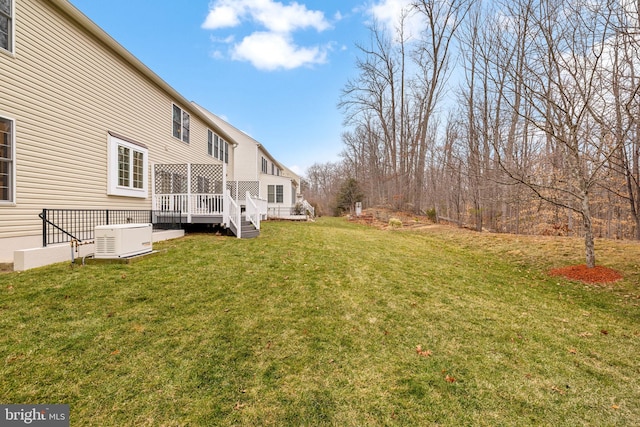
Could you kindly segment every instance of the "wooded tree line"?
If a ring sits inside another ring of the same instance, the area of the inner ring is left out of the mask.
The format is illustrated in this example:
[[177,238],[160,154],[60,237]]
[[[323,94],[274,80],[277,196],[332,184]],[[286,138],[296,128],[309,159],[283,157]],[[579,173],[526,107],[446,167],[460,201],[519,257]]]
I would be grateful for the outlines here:
[[[359,45],[358,76],[346,84],[339,105],[345,115],[344,149],[341,162],[312,165],[307,174],[310,195],[328,209],[332,196],[346,177],[357,179],[366,195],[365,206],[381,205],[422,213],[432,208],[439,218],[476,228],[512,233],[569,234],[585,236],[588,265],[594,265],[593,237],[640,238],[640,3],[634,0],[497,0],[486,2],[463,0],[419,0],[406,8],[392,33],[373,23],[370,43]],[[419,31],[408,24],[418,16],[422,25]]]

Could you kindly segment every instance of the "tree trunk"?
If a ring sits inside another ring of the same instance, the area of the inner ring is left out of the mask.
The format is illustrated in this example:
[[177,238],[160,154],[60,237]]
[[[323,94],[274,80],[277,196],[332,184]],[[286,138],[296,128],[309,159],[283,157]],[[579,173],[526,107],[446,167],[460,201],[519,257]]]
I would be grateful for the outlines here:
[[588,195],[584,195],[582,199],[582,214],[584,227],[585,239],[585,246],[586,264],[588,268],[593,268],[596,266],[595,249],[594,237],[592,224],[589,203],[589,199]]

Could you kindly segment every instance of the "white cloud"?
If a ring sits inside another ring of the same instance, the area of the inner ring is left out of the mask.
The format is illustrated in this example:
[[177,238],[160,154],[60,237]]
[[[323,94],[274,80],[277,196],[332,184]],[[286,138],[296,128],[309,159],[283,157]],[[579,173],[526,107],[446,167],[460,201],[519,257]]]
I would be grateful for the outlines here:
[[288,5],[272,0],[217,0],[210,4],[209,13],[202,27],[206,29],[217,29],[227,27],[234,27],[240,25],[241,21],[248,19],[261,24],[270,31],[283,32],[290,32],[298,29],[313,28],[322,32],[331,26],[325,18],[323,12],[319,11],[308,10],[304,4],[300,4],[295,1]]
[[424,27],[423,21],[424,17],[417,13],[415,7],[412,6],[413,0],[380,0],[373,4],[368,11],[369,15],[371,16],[387,30],[395,38],[403,16],[405,16],[405,39],[418,35]]
[[[303,47],[296,45],[293,35],[296,30],[313,29],[319,32],[326,30],[331,26],[325,17],[322,11],[309,10],[304,4],[300,4],[294,1],[287,5],[274,0],[215,0],[210,5],[209,13],[202,27],[206,29],[216,30],[237,27],[247,22],[263,27],[266,31],[256,31],[246,37],[239,43],[233,46],[231,50],[232,59],[242,61],[248,61],[258,68],[264,70],[289,69],[307,65],[325,63],[328,47],[315,46]],[[231,44],[233,39],[228,38],[222,43]]]
[[237,9],[229,6],[221,5],[209,10],[210,11],[201,27],[205,29],[216,29],[228,27],[234,27],[240,24],[239,14]]
[[306,6],[293,2],[291,5],[285,6],[281,3],[269,0],[267,1],[253,1],[255,8],[250,8],[250,13],[255,20],[263,25],[269,30],[281,33],[289,33],[298,29],[313,28],[319,31],[325,31],[330,25],[326,20],[323,12],[306,10]]
[[244,38],[241,43],[235,45],[233,50],[232,59],[251,62],[258,69],[271,71],[278,69],[291,69],[310,64],[324,63],[326,60],[326,50],[319,47],[306,48],[296,46],[288,36],[281,34],[269,32],[256,32]]

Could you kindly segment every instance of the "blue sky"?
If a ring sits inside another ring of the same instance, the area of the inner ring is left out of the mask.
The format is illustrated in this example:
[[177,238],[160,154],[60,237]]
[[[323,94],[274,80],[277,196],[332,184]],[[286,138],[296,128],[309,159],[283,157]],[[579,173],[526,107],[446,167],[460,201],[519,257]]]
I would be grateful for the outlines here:
[[367,27],[373,16],[382,21],[391,20],[409,0],[300,0],[296,2],[285,0],[193,0],[177,2],[173,0],[70,0],[74,5],[185,97],[198,103],[258,140],[284,165],[301,174],[313,163],[338,160],[341,150],[342,116],[337,107],[341,91],[348,80],[356,75],[355,63],[358,52],[355,43],[367,43],[369,36]]

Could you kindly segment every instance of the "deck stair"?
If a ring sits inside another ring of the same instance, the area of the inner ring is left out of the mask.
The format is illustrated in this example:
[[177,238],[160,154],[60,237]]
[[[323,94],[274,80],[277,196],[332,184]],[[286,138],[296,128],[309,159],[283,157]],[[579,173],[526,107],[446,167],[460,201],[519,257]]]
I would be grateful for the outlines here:
[[[256,229],[256,228],[250,221],[245,218],[247,217],[242,217],[241,222],[241,232],[240,237],[244,239],[254,238],[260,236],[260,230]],[[232,223],[230,229],[235,236],[239,235],[236,228]]]

